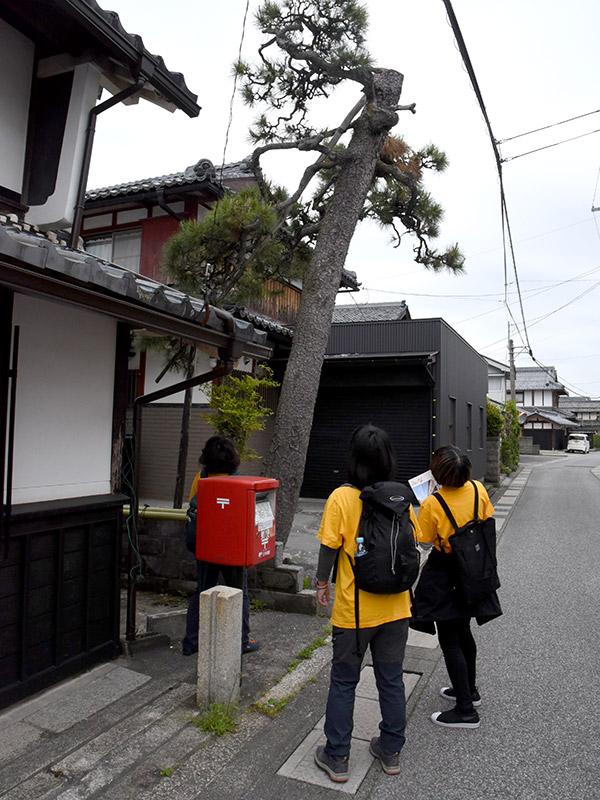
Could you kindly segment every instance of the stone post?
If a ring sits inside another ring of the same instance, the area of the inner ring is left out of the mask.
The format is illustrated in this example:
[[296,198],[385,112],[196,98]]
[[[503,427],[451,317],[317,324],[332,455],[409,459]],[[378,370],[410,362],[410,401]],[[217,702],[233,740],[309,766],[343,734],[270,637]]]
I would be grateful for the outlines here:
[[199,706],[205,706],[211,703],[219,702],[225,705],[236,704],[240,698],[241,667],[242,590],[219,585],[201,593],[199,599],[199,639],[197,689],[197,702]]

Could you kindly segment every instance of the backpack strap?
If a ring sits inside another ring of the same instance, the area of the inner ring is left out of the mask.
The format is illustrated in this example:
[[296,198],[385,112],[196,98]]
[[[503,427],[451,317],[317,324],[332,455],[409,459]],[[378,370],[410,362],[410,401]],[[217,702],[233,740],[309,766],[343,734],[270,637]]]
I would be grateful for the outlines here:
[[[433,495],[439,502],[446,514],[454,529],[456,533],[459,528],[451,511],[443,497],[437,491]],[[478,511],[479,499],[479,495],[476,483],[473,480],[469,480],[474,489],[474,506],[473,519],[477,522],[479,519]]]
[[477,487],[475,481],[471,480],[470,482],[473,486],[475,495],[474,498],[474,508],[473,519],[478,522],[479,519],[478,509],[479,501],[479,495]]
[[[359,630],[359,590],[355,579],[354,594],[355,616],[356,642],[356,648],[354,653],[357,657],[362,658],[362,653],[360,645]],[[353,572],[354,574],[354,565],[348,553],[344,550]],[[339,549],[343,550],[343,546]]]
[[451,523],[453,527],[455,532],[457,532],[459,528],[451,511],[449,507],[443,497],[436,491],[433,495],[442,507],[447,517]]

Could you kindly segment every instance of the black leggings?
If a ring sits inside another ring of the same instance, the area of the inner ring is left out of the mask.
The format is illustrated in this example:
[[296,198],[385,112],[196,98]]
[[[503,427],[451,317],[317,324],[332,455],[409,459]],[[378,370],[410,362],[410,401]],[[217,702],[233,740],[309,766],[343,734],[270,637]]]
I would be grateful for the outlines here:
[[472,695],[476,688],[476,661],[477,651],[476,644],[470,629],[470,618],[436,622],[439,642],[443,653],[449,677],[456,694],[458,710],[465,714],[473,712]]

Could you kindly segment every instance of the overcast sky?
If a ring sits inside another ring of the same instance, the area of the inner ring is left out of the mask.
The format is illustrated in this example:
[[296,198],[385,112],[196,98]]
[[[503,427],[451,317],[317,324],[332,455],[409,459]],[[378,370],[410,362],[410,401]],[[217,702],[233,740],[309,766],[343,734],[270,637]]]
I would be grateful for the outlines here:
[[[600,207],[600,133],[582,136],[600,128],[598,85],[598,37],[600,30],[599,0],[575,0],[567,6],[557,0],[454,0],[453,6],[469,52],[496,139],[501,140],[547,126],[552,128],[500,144],[502,158],[509,158],[568,139],[581,138],[505,162],[503,170],[525,320],[534,357],[545,365],[554,365],[571,394],[600,396],[600,211],[594,214],[591,206]],[[417,103],[417,115],[402,112],[396,131],[416,148],[432,141],[450,158],[447,172],[427,178],[428,189],[446,210],[439,245],[457,242],[467,259],[463,276],[429,273],[414,263],[409,237],[398,250],[390,246],[388,234],[369,223],[358,228],[346,264],[363,285],[359,294],[341,296],[340,302],[382,302],[406,300],[413,318],[442,317],[480,353],[507,363],[508,317],[504,304],[505,280],[499,189],[492,147],[441,0],[367,0],[370,19],[368,47],[378,66],[396,69],[405,75],[401,103]],[[148,50],[162,56],[170,70],[182,72],[203,109],[194,121],[178,110],[173,115],[147,103],[112,109],[99,116],[89,189],[179,171],[203,158],[222,164],[233,84],[231,69],[240,45],[246,0],[223,0],[213,3],[179,0],[99,0],[103,8],[118,12],[126,31],[141,35]],[[235,97],[225,161],[239,161],[251,151],[246,132],[254,115]],[[334,127],[359,97],[358,87],[349,85],[315,111],[318,126]],[[507,262],[510,310],[519,327],[511,326],[519,366],[534,366],[524,351],[523,319],[516,292],[512,261]],[[300,166],[279,155],[266,163],[270,178],[291,188]],[[260,37],[252,19],[257,1],[251,0],[242,53],[247,60],[253,60]],[[588,116],[560,125],[553,124],[583,115]]]

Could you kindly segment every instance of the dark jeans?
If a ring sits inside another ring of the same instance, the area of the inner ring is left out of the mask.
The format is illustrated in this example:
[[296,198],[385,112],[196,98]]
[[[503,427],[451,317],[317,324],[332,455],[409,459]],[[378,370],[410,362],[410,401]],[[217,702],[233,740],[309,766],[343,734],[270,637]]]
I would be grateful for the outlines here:
[[[408,618],[358,630],[362,654],[370,645],[382,719],[379,725],[381,746],[386,751],[394,753],[401,750],[405,741],[404,735],[406,723],[405,694],[403,680],[403,662],[408,632]],[[333,627],[333,657],[329,693],[326,712],[325,733],[327,740],[325,750],[330,756],[343,757],[349,755],[353,725],[353,716],[356,686],[360,678],[362,658],[356,655],[356,630]]]
[[439,642],[442,650],[449,677],[456,694],[458,708],[461,713],[473,713],[472,693],[476,688],[476,661],[477,651],[476,644],[470,629],[470,618],[436,622]]
[[[220,584],[235,588],[242,589],[243,595],[241,644],[242,649],[248,644],[250,628],[249,617],[250,606],[247,583],[247,573],[245,567],[237,567],[215,564],[201,561],[197,561],[197,587],[189,602],[186,618],[186,633],[182,643],[183,649],[193,652],[198,651],[199,605],[199,594],[204,591]],[[218,580],[221,575],[222,580]]]

